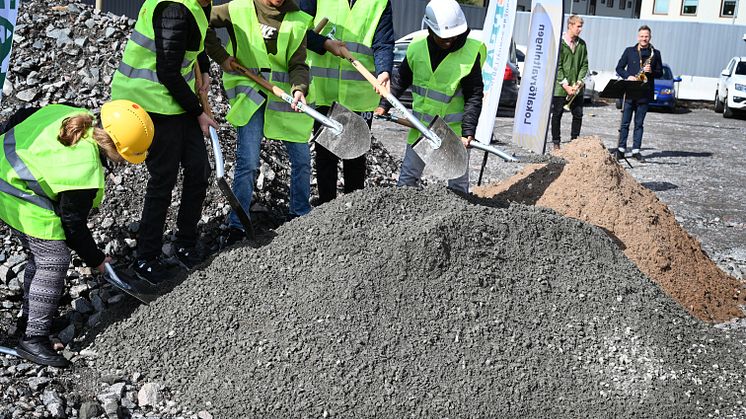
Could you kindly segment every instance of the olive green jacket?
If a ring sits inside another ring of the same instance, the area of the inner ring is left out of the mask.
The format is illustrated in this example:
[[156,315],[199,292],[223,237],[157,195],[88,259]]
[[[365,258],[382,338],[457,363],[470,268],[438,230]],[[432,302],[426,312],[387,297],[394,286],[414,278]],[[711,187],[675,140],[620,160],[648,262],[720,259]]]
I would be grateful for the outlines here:
[[572,86],[579,80],[583,80],[588,73],[588,56],[586,42],[579,37],[574,53],[563,37],[561,42],[560,57],[557,72],[554,92],[554,96],[566,96],[567,93],[562,86],[563,81]]

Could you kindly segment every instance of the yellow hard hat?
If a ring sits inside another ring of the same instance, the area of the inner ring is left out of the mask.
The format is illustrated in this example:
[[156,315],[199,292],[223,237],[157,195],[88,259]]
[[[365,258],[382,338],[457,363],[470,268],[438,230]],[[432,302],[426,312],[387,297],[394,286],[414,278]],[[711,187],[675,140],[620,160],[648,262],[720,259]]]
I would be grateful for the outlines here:
[[134,164],[142,163],[145,159],[154,135],[154,125],[148,113],[139,105],[129,100],[114,100],[104,104],[101,109],[101,119],[103,128],[112,139],[120,155],[127,161]]

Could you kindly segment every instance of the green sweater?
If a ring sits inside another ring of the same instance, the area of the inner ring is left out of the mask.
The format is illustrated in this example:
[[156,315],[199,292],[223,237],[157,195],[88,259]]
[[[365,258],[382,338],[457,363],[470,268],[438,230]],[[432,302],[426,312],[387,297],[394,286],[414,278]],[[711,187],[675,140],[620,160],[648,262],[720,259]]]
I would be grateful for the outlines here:
[[572,86],[579,80],[583,80],[588,73],[588,61],[587,48],[583,39],[579,38],[574,51],[567,44],[563,38],[561,44],[559,65],[558,66],[555,85],[554,96],[566,96],[567,94],[562,86],[562,82],[566,80],[568,84]]

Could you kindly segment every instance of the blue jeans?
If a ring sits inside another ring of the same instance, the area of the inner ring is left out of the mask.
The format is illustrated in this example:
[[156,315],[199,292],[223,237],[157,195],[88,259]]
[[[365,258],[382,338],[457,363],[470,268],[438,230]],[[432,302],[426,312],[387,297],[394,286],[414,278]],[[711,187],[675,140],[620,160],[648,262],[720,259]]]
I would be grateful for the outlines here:
[[[255,181],[259,173],[261,141],[263,137],[264,115],[264,107],[260,107],[253,115],[246,125],[238,127],[238,132],[236,158],[234,173],[233,190],[239,202],[247,212],[251,205]],[[309,202],[310,194],[311,159],[309,145],[305,143],[295,143],[283,141],[289,156],[291,164],[290,203],[289,212],[291,218],[307,214],[312,209]],[[229,226],[243,230],[243,226],[235,212],[231,211],[229,218]]]
[[634,111],[634,121],[633,144],[633,153],[640,153],[643,131],[643,123],[649,106],[647,100],[626,100],[624,104],[623,115],[618,146],[619,151],[626,152],[627,140],[629,129],[632,118],[632,114]]
[[[423,171],[425,167],[425,163],[419,157],[413,149],[411,145],[407,144],[401,168],[397,186],[401,186],[418,187],[420,182]],[[454,190],[466,193],[469,191],[469,166],[467,161],[467,169],[465,174],[457,178],[448,181],[448,187]]]

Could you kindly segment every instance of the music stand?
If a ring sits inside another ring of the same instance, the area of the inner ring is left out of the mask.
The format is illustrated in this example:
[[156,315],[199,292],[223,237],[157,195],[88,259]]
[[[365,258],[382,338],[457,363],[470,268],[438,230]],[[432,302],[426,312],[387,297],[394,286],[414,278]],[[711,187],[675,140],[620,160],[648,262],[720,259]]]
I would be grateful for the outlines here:
[[[620,125],[619,132],[621,136],[621,127],[623,123],[624,108],[626,99],[634,100],[638,100],[646,97],[649,92],[646,82],[635,80],[619,80],[610,80],[599,96],[605,98],[622,99],[622,114],[620,120]],[[623,158],[630,168],[633,167],[624,155]]]

